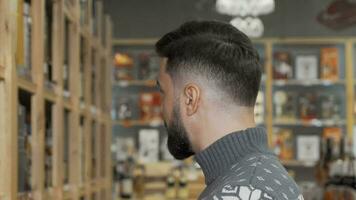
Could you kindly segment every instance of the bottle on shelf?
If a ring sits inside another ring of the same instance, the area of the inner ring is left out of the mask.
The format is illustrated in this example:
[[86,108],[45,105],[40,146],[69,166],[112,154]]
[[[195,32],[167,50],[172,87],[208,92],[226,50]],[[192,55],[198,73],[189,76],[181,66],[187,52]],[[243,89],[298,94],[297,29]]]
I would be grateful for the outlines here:
[[178,199],[184,200],[188,199],[189,193],[187,180],[185,176],[181,176],[183,177],[180,177],[179,184],[178,192],[177,193]]
[[31,2],[29,1],[24,1],[18,4],[18,17],[18,34],[17,32],[18,37],[16,57],[16,61],[18,73],[21,76],[31,80],[31,51],[32,43],[31,39],[32,31],[32,20],[31,9],[32,11]]
[[134,163],[132,157],[129,156],[125,161],[124,163],[123,172],[121,176],[120,185],[120,197],[123,199],[129,199],[133,198],[133,183],[132,168]]
[[320,187],[324,186],[327,179],[327,170],[326,159],[327,141],[323,139],[324,140],[321,140],[320,148],[319,155],[320,153],[320,158],[316,164],[315,170],[316,168],[315,174],[317,183]]
[[176,191],[175,180],[174,176],[171,174],[169,175],[168,176],[166,180],[166,190],[165,195],[166,199],[176,199],[177,195]]
[[145,190],[145,169],[144,165],[136,165],[133,173],[134,177],[134,188],[135,198],[139,199],[143,199]]

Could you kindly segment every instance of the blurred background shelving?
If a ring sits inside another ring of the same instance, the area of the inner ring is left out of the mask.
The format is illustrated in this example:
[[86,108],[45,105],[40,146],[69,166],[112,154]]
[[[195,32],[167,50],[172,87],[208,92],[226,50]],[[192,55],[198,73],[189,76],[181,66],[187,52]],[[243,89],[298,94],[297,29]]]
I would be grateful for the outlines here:
[[[307,182],[317,182],[315,174],[323,157],[322,153],[323,149],[330,148],[338,149],[342,141],[349,140],[353,137],[353,130],[354,102],[350,87],[354,88],[353,77],[348,75],[353,67],[349,60],[354,58],[348,56],[354,50],[346,47],[353,45],[355,40],[327,38],[323,39],[317,38],[267,38],[254,40],[254,44],[260,56],[263,72],[260,90],[255,108],[255,116],[256,124],[267,129],[271,149],[279,156],[283,164],[298,183],[303,184]],[[140,102],[140,95],[149,92],[155,93],[155,80],[152,76],[147,79],[138,76],[146,67],[139,54],[150,55],[151,59],[155,59],[157,55],[151,54],[155,39],[146,40],[118,40],[114,43],[115,61],[119,61],[113,69],[113,103],[113,108],[112,116],[115,121],[113,129],[113,141],[128,140],[132,143],[132,148],[139,152],[141,147],[140,138],[140,131],[150,129],[156,129],[158,133],[155,146],[157,148],[163,145],[165,136],[162,121],[158,120],[142,120],[142,113],[143,107]],[[149,61],[147,65],[156,73],[159,62],[143,57]],[[151,162],[166,162],[162,155],[165,150],[155,151],[157,157]],[[336,140],[332,147],[328,146],[327,142],[329,138]],[[140,158],[136,158],[140,164]]]

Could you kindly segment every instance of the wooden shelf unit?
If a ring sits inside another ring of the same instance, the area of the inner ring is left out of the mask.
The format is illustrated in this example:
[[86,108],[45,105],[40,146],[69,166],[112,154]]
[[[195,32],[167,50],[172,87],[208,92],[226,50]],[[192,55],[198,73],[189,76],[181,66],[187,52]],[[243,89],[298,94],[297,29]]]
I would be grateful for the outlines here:
[[131,80],[127,81],[118,81],[113,84],[121,87],[123,87],[138,86],[155,87],[156,85],[156,80]]
[[[0,27],[8,27],[0,30],[0,41],[2,45],[2,51],[0,51],[0,113],[0,158],[0,199],[16,200],[28,196],[35,200],[62,200],[66,199],[77,200],[82,198],[89,199],[94,195],[97,200],[110,200],[112,195],[111,153],[110,149],[112,125],[110,112],[111,108],[111,69],[112,49],[111,40],[112,23],[110,17],[103,13],[103,1],[87,0],[85,23],[81,23],[81,0],[31,0],[32,31],[31,42],[31,79],[27,79],[18,75],[15,57],[18,28],[18,18],[17,7],[23,0],[10,1],[6,0],[0,0]],[[31,95],[31,158],[32,164],[30,173],[32,178],[31,190],[22,193],[18,193],[18,102],[20,89]],[[51,187],[45,187],[45,120],[45,102],[50,102],[53,106],[52,123],[52,159]],[[54,84],[53,89],[48,89],[45,85],[44,67],[45,59],[45,6],[49,2],[51,6],[52,16],[51,29],[51,53],[52,77]],[[68,184],[64,184],[64,120],[65,110],[69,112],[68,141],[69,162]],[[63,66],[66,51],[68,51],[69,86],[70,98],[64,98]],[[96,58],[95,70],[97,79],[95,89],[96,104],[92,103],[90,87],[91,79],[92,56]],[[95,3],[97,18],[96,30],[107,34],[93,35],[92,30],[92,3]],[[85,106],[81,109],[80,90],[79,85],[81,64],[83,65],[84,89],[83,97]],[[95,148],[91,145],[90,134],[93,120],[97,124],[95,132],[96,137]],[[91,177],[92,167],[92,151],[96,157],[97,176]],[[65,49],[65,19],[69,21],[68,38],[68,49]],[[96,109],[96,114],[89,111],[89,104]],[[97,54],[91,56],[92,48],[98,49]],[[80,50],[84,51],[82,63],[80,57]],[[82,134],[78,134],[82,126]],[[82,156],[77,152],[83,151]],[[67,2],[73,3],[69,6]]]

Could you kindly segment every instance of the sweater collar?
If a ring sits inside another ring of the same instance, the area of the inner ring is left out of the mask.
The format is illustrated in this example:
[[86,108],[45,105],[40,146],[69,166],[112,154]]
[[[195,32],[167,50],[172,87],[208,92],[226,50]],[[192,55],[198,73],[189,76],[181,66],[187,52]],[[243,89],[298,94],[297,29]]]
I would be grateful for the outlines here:
[[231,133],[221,138],[205,149],[201,153],[196,154],[195,158],[197,162],[201,167],[203,171],[205,178],[206,185],[210,184],[219,176],[224,172],[229,169],[232,165],[238,162],[247,155],[255,153],[271,153],[268,149],[267,141],[267,137],[265,129],[261,127],[257,127]]

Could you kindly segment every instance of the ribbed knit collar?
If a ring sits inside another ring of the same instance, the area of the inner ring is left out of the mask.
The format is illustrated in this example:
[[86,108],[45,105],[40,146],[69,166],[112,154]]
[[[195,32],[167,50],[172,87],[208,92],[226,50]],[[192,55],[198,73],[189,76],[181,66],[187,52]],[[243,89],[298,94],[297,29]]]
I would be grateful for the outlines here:
[[206,185],[210,184],[219,176],[224,172],[229,169],[234,164],[238,162],[247,155],[257,153],[272,153],[268,150],[267,137],[266,132],[264,128],[260,127],[251,128],[244,130],[231,133],[218,140],[211,145],[200,153],[196,154],[195,158],[198,163],[201,167],[203,171],[205,178]]

